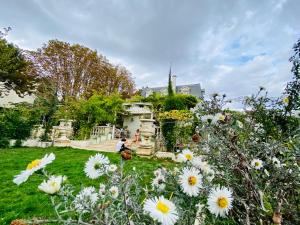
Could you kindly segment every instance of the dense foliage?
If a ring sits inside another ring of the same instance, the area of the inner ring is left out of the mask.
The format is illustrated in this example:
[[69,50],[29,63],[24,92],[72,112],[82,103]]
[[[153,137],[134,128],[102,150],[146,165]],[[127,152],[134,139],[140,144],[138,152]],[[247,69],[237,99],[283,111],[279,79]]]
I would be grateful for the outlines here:
[[57,94],[64,100],[68,98],[89,98],[93,93],[95,91],[104,95],[109,95],[117,92],[124,97],[128,97],[133,93],[134,85],[130,72],[123,67],[112,65],[104,56],[99,54],[95,51],[81,45],[77,44],[72,45],[66,42],[55,40],[51,40],[46,44],[37,50],[30,53],[30,59],[34,66],[35,71],[41,77],[46,77],[53,83],[56,88]]
[[[175,115],[183,115],[185,114],[185,110],[189,110],[191,108],[195,107],[198,101],[199,100],[195,97],[191,95],[185,95],[177,94],[175,95],[167,96],[164,101],[163,108],[164,112],[177,112],[174,114],[166,117],[161,115],[168,115],[168,113],[164,114],[161,114],[160,119],[161,126],[161,130],[165,140],[165,144],[168,151],[173,151],[176,146],[176,144],[182,144],[178,142],[177,143],[175,133],[181,133],[177,131],[181,129],[181,128],[182,127],[178,126],[177,121],[183,120],[179,118]],[[184,118],[187,120],[189,119]]]
[[8,147],[10,139],[16,140],[16,145],[20,145],[22,140],[24,140],[30,136],[33,125],[37,124],[40,119],[39,115],[39,111],[35,109],[33,110],[30,105],[23,104],[19,104],[12,108],[0,108],[0,147]]
[[[237,114],[228,114],[224,113],[221,107],[215,107],[222,105],[223,98],[215,98],[198,106],[195,111],[197,116],[200,120],[197,130],[202,138],[200,144],[196,147],[198,154],[202,154],[214,169],[215,173],[214,182],[231,187],[233,191],[235,200],[235,206],[230,215],[238,224],[281,224],[283,220],[285,224],[299,224],[299,219],[300,179],[299,174],[300,168],[296,161],[299,154],[300,129],[299,124],[299,118],[289,115],[286,111],[285,105],[279,102],[269,105],[270,99],[261,93],[262,89],[257,95],[247,98],[245,102],[248,110],[242,117]],[[214,105],[214,113],[206,107]]]
[[32,93],[34,86],[36,82],[36,77],[31,69],[31,62],[27,61],[24,55],[24,52],[16,46],[8,42],[4,39],[0,37],[0,84],[1,82],[0,90],[0,95],[7,94],[10,90],[14,90],[18,95],[22,96],[26,94]]
[[75,137],[81,139],[85,139],[89,137],[92,128],[96,125],[105,125],[108,123],[115,124],[117,117],[118,113],[122,112],[122,105],[123,101],[119,95],[115,94],[108,96],[101,95],[97,94],[93,94],[89,99],[81,99],[77,100],[71,99],[67,100],[64,104],[60,106],[58,111],[56,113],[55,117],[61,119],[61,118],[68,119],[72,119],[74,127],[74,133]]

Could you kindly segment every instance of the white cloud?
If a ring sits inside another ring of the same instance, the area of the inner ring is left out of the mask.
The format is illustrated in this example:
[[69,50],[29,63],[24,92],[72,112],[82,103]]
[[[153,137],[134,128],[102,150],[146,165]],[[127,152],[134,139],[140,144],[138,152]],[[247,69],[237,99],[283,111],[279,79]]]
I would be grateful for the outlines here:
[[22,1],[13,0],[5,2],[5,7],[0,8],[0,27],[12,26],[13,30],[9,34],[9,39],[24,48],[34,49],[39,47],[50,39],[56,38],[73,43],[79,43],[87,46],[105,55],[114,63],[125,65],[132,73],[138,87],[147,86],[160,86],[166,84],[170,62],[172,62],[172,69],[177,76],[179,84],[201,82],[208,93],[215,92],[225,92],[232,96],[239,96],[252,93],[260,86],[266,86],[272,95],[280,95],[285,84],[291,77],[288,59],[292,53],[292,46],[300,36],[300,5],[298,0],[237,1],[233,0],[224,1],[208,0],[204,1],[192,0],[188,3],[184,1],[144,1],[132,0],[96,1],[92,0],[86,1]]

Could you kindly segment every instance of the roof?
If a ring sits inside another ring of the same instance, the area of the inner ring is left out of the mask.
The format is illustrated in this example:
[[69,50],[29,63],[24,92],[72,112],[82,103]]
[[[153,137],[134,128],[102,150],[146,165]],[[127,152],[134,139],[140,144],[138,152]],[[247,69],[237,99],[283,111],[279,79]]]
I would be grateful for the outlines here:
[[[202,97],[203,95],[204,89],[201,88],[201,84],[199,83],[195,83],[197,84],[178,85],[176,85],[176,92],[179,92],[180,89],[184,87],[186,87],[190,88],[191,92],[191,94],[195,96]],[[154,92],[161,92],[162,90],[166,90],[167,88],[167,86],[163,86],[165,87],[152,87],[154,88],[147,87],[142,89],[142,93],[145,90],[152,90]]]

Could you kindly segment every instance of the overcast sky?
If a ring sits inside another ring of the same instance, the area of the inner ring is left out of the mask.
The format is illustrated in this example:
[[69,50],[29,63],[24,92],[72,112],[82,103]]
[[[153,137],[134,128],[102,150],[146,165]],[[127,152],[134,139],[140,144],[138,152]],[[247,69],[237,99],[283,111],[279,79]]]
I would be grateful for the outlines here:
[[200,82],[208,94],[214,92],[225,93],[232,97],[248,95],[256,91],[260,85],[266,87],[273,96],[278,96],[282,91],[286,82],[291,79],[290,66],[288,60],[292,53],[292,46],[300,36],[300,0],[188,0],[184,1],[168,0],[85,0],[79,1],[71,0],[67,1],[59,0],[0,0],[0,28],[10,26],[14,29],[9,33],[8,39],[24,49],[35,49],[40,47],[50,39],[57,39],[73,43],[79,43],[96,50],[106,56],[112,63],[119,63],[127,67],[132,73],[138,88],[145,86],[166,86],[170,62],[172,62],[172,72],[178,76],[177,83],[182,84],[196,83]]

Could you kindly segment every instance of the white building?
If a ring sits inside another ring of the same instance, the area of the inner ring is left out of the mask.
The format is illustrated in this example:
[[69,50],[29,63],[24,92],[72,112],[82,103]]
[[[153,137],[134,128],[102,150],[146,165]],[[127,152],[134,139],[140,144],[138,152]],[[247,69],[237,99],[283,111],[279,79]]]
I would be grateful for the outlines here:
[[[178,85],[176,84],[176,80],[177,76],[176,75],[172,75],[171,78],[173,90],[175,93],[184,94],[189,94],[199,98],[203,98],[205,93],[205,92],[204,88],[203,90],[200,83],[183,85]],[[168,87],[166,86],[164,87],[152,87],[154,88],[147,87],[143,87],[141,91],[141,95],[144,97],[147,97],[153,93],[159,93],[163,95],[167,95],[168,93]]]
[[152,104],[150,103],[124,103],[123,106],[125,113],[123,117],[123,128],[127,129],[129,132],[129,136],[130,138],[134,137],[134,135],[137,129],[140,129],[141,123],[140,119],[153,119]]
[[0,97],[0,107],[12,107],[12,104],[17,103],[25,102],[29,103],[33,103],[35,99],[35,96],[33,95],[27,95],[23,97],[19,97],[16,93],[16,92],[12,90]]

